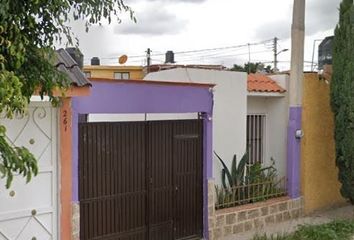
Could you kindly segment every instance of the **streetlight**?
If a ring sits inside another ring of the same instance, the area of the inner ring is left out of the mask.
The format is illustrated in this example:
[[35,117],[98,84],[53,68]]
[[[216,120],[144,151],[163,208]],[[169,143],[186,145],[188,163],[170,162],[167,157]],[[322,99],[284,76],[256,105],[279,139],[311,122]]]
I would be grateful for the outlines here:
[[280,53],[288,51],[290,49],[282,49],[281,51],[277,52],[274,53],[274,72],[278,72],[277,64],[278,62],[277,57]]

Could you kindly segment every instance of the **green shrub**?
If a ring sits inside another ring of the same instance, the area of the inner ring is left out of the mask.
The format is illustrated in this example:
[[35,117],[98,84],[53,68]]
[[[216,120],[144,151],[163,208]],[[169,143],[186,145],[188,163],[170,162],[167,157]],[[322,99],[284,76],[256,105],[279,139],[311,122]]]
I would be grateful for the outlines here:
[[340,6],[340,17],[339,22],[335,30],[335,34],[333,46],[333,74],[330,87],[331,87],[331,104],[335,120],[335,134],[336,156],[336,164],[339,170],[339,179],[342,184],[341,193],[344,197],[350,200],[353,205],[354,203],[354,57],[353,41],[354,37],[354,11],[353,0],[343,0]]
[[282,179],[278,179],[276,167],[274,167],[275,163],[273,159],[271,165],[267,167],[263,167],[259,162],[248,166],[248,153],[244,154],[237,166],[236,154],[233,157],[232,164],[230,170],[220,156],[214,152],[221,163],[223,167],[221,174],[221,178],[222,186],[215,186],[216,194],[216,208],[222,208],[233,207],[233,206],[266,200],[272,197],[283,195],[286,191],[281,187]]

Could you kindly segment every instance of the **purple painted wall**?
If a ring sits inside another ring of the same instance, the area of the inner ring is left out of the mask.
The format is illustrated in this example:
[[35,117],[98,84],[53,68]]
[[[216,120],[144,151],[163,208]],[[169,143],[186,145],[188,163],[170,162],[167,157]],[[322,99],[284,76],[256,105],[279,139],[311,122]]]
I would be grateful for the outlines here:
[[207,180],[212,177],[212,123],[212,119],[213,99],[213,94],[207,86],[178,85],[151,83],[147,84],[137,83],[111,82],[93,82],[90,96],[80,97],[75,97],[72,102],[73,116],[72,130],[73,138],[73,167],[72,171],[73,181],[73,201],[77,202],[79,200],[78,195],[78,114],[101,113],[182,113],[202,112],[204,117],[204,140],[203,144],[204,150],[203,175],[204,203],[203,210],[204,238],[208,240],[208,218],[207,195]]
[[301,144],[301,140],[296,138],[295,135],[296,130],[301,129],[302,109],[301,107],[289,107],[289,120],[288,131],[287,154],[287,165],[288,189],[288,193],[291,198],[296,198],[300,197],[300,170]]
[[119,82],[115,83],[101,82],[103,83],[94,82],[92,88],[90,96],[74,98],[73,107],[81,113],[177,113],[200,112],[212,113],[212,95],[209,91],[209,87],[203,87],[180,85],[136,84]]

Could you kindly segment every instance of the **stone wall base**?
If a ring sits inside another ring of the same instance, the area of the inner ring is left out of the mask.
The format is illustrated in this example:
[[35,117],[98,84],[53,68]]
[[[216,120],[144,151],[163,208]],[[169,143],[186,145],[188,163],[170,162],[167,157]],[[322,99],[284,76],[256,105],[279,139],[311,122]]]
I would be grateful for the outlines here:
[[216,210],[214,217],[209,217],[210,220],[215,220],[209,226],[209,239],[211,240],[222,239],[223,237],[256,229],[261,229],[267,225],[277,223],[288,220],[297,218],[301,216],[303,212],[303,202],[302,198],[292,199],[288,197],[283,197],[279,198],[276,198],[262,202],[226,209]]
[[79,240],[80,238],[80,207],[78,202],[73,202],[72,205],[72,240]]

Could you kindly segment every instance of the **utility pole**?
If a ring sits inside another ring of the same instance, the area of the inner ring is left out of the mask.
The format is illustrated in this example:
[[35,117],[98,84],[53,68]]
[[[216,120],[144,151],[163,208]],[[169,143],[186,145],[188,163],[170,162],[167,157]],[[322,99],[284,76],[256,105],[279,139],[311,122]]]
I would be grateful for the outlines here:
[[250,74],[250,70],[251,58],[250,43],[246,44],[248,45],[248,71],[247,69],[248,74]]
[[273,41],[273,45],[274,59],[274,72],[277,72],[278,70],[277,66],[278,60],[277,61],[278,52],[277,47],[278,43],[278,39],[276,36]]
[[291,61],[289,91],[289,117],[288,132],[287,163],[288,193],[291,198],[296,198],[300,197],[300,174],[301,152],[300,145],[301,147],[301,140],[303,133],[301,128],[302,114],[302,103],[303,81],[304,44],[305,22],[305,0],[294,0],[293,11],[292,33],[291,36],[292,45],[291,52]]
[[146,52],[147,54],[146,53],[147,61],[147,73],[151,72],[150,71],[151,59],[151,50],[149,47]]
[[305,0],[294,0],[293,20],[292,27],[292,41],[291,58],[290,81],[290,87],[289,91],[290,99],[290,106],[297,106],[301,107],[302,99],[303,72],[304,64],[303,65],[304,59],[304,47],[305,17]]

